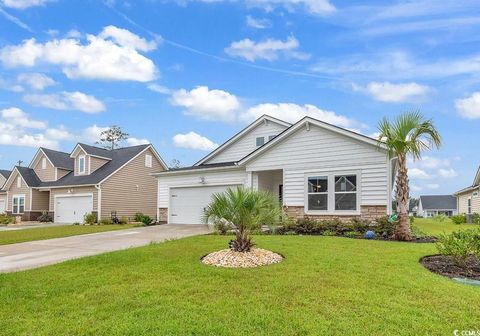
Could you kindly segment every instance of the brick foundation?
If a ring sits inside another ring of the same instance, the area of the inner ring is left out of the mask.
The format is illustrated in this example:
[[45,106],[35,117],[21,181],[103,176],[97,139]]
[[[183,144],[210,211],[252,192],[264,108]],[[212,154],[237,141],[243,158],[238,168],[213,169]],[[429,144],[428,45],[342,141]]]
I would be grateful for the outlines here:
[[312,219],[325,220],[339,219],[343,221],[347,221],[353,218],[360,218],[364,219],[373,220],[377,218],[382,217],[387,215],[387,206],[379,205],[372,206],[361,206],[361,215],[346,215],[338,214],[330,215],[332,214],[324,215],[306,215],[303,206],[285,206],[284,208],[288,216],[298,219],[306,218],[307,217]]
[[168,221],[168,208],[159,208],[159,222],[163,223],[167,223]]

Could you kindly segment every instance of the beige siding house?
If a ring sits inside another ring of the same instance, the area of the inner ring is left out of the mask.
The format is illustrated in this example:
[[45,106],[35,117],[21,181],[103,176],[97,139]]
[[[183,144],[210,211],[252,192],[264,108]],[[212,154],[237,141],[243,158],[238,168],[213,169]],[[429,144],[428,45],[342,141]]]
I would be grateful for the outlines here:
[[456,192],[455,195],[457,199],[457,203],[458,213],[463,214],[467,214],[480,213],[480,167],[478,169],[472,185],[468,187]]
[[288,214],[296,218],[364,218],[373,219],[391,213],[391,199],[397,159],[390,160],[387,152],[377,140],[307,117],[292,125],[269,116],[263,116],[191,167],[170,170],[158,173],[158,203],[161,220],[176,224],[196,224],[201,222],[203,211],[210,202],[213,194],[224,191],[230,187],[240,186],[260,190],[267,190],[278,196]]
[[10,215],[21,216],[23,220],[34,220],[44,212],[48,212],[56,222],[63,223],[82,222],[85,214],[94,213],[100,218],[109,218],[113,215],[132,218],[139,211],[156,219],[157,213],[157,193],[156,180],[151,174],[168,169],[152,145],[143,145],[109,150],[78,143],[70,154],[43,148],[38,150],[29,167],[16,167],[8,177],[0,194],[0,211],[3,198],[5,205],[5,211]]
[[5,213],[6,209],[7,199],[7,194],[5,190],[3,190],[3,187],[6,181],[10,175],[12,171],[4,170],[0,170],[0,214],[1,214]]

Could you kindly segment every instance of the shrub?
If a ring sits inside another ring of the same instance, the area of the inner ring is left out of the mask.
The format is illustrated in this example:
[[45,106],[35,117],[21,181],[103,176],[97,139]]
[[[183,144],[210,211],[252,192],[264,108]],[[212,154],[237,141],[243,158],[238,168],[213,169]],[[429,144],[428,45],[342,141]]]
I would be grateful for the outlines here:
[[49,215],[47,211],[43,211],[42,213],[43,214],[38,217],[37,216],[37,221],[42,222],[53,222],[53,220],[52,216]]
[[123,216],[119,219],[119,223],[122,224],[127,224],[129,221],[128,217],[124,216]]
[[370,225],[369,221],[363,219],[355,218],[352,220],[352,224],[354,231],[362,234],[369,230],[370,226]]
[[383,217],[377,218],[376,223],[372,228],[376,235],[378,235],[385,238],[390,237],[391,237],[394,233],[396,222],[391,223],[388,219],[389,219],[387,215]]
[[324,236],[336,236],[336,232],[332,230],[325,230],[323,233]]
[[411,227],[412,235],[417,238],[425,237],[429,236],[428,235],[416,226],[412,225]]
[[317,234],[321,232],[320,226],[318,222],[314,220],[306,218],[307,219],[301,219],[297,220],[295,227],[295,232],[298,234]]
[[480,224],[480,214],[478,213],[473,213],[472,216],[472,223],[476,224]]
[[465,266],[467,260],[471,257],[480,258],[480,230],[466,230],[464,231],[454,232],[448,235],[444,234],[439,236],[436,246],[440,254],[452,257],[457,265],[461,267]]
[[448,218],[443,214],[439,215],[437,215],[433,217],[434,220],[438,222],[443,222]]
[[99,223],[101,225],[111,225],[113,224],[113,220],[110,218],[104,218],[100,220]]
[[214,228],[219,234],[224,235],[230,230],[232,229],[232,227],[231,223],[224,219],[219,219],[221,220],[217,220],[214,224]]
[[146,226],[151,225],[153,221],[153,219],[149,216],[142,213],[136,213],[135,216],[135,220],[136,222],[140,222],[144,224]]
[[73,225],[77,226],[81,224],[79,222],[75,222],[74,221]]
[[0,225],[14,224],[15,222],[15,218],[13,216],[9,216],[5,214],[0,214]]
[[415,220],[415,217],[413,216],[409,216],[410,225],[411,224],[413,224]]
[[358,232],[356,231],[347,231],[349,232],[345,232],[344,235],[345,237],[352,238],[356,238],[358,236]]
[[455,224],[461,224],[466,223],[466,216],[463,214],[458,214],[460,215],[455,215],[451,217],[452,222]]
[[88,213],[90,214],[85,214],[84,219],[84,224],[93,225],[97,223],[97,215],[94,213]]
[[134,217],[134,220],[137,222],[142,222],[142,217],[143,219],[144,214],[140,212],[137,212]]

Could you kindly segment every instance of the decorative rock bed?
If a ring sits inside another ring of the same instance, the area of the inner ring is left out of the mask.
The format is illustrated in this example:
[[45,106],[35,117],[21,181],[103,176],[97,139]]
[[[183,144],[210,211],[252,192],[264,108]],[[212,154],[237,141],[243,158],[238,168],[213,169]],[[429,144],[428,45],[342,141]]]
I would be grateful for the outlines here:
[[229,249],[222,250],[211,253],[202,258],[202,263],[209,265],[220,267],[235,268],[249,268],[268,265],[278,263],[282,261],[283,257],[279,254],[263,249],[257,248],[253,248],[248,252],[236,252]]

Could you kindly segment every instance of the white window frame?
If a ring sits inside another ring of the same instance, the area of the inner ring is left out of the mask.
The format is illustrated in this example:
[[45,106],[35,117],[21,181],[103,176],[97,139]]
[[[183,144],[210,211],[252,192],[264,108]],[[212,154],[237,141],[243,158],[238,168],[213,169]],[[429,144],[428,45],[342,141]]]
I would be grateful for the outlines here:
[[44,171],[47,167],[47,161],[45,157],[43,158],[42,159],[41,166]]
[[[78,174],[85,174],[86,170],[86,156],[84,155],[80,155],[78,158]],[[83,170],[81,170],[81,161],[83,158]]]
[[[314,213],[328,213],[330,204],[330,195],[329,197],[330,189],[330,179],[328,175],[326,174],[320,174],[316,175],[310,175],[306,177],[306,182],[307,186],[306,193],[306,211]],[[327,210],[309,210],[308,208],[309,206],[308,201],[309,195],[327,195]],[[327,180],[327,191],[325,192],[309,192],[308,188],[309,186],[309,179],[312,178],[319,178],[319,177],[328,179]]]
[[467,214],[472,214],[472,197],[468,197],[467,202]]
[[148,154],[146,154],[145,157],[145,167],[150,168],[152,168],[153,163],[153,159],[152,155]]
[[[327,171],[316,171],[312,172],[305,173],[304,178],[304,213],[308,215],[361,215],[361,171],[341,171],[335,172]],[[355,175],[357,183],[356,188],[356,210],[335,210],[335,176],[341,176],[343,175]],[[326,176],[328,180],[328,197],[327,210],[308,210],[308,178],[317,176]]]
[[[334,174],[334,182],[333,186],[334,200],[334,207],[336,203],[336,198],[337,194],[355,194],[356,196],[356,209],[354,210],[334,210],[337,211],[358,211],[358,186],[359,182],[358,175],[356,174]],[[356,178],[356,184],[355,186],[356,190],[354,191],[336,191],[335,188],[335,178],[340,176],[355,176]]]
[[17,184],[17,188],[21,188],[22,186],[22,176],[21,178],[20,173],[17,177],[17,182],[16,180]]
[[[12,198],[12,214],[16,215],[20,215],[25,213],[25,208],[26,206],[25,201],[26,203],[26,198],[24,194],[20,195],[13,195]],[[20,199],[23,199],[23,212],[20,212]],[[18,201],[17,207],[17,211],[15,211],[15,199],[19,200]]]
[[[265,143],[265,137],[259,136],[261,137],[256,137],[255,139],[255,143],[256,147],[260,147],[264,145]],[[258,142],[261,138],[262,140],[262,144],[259,145]]]

